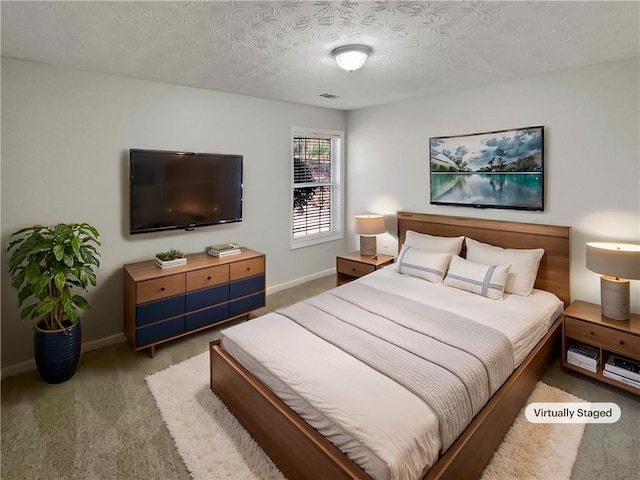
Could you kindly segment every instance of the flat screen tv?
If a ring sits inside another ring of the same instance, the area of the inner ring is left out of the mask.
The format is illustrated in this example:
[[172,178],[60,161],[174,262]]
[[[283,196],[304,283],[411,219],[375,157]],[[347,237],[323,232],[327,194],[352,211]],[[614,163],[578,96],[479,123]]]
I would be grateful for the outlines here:
[[513,129],[462,135],[430,138],[430,203],[436,205],[449,205],[467,207],[509,209],[537,211],[544,211],[544,126],[532,126]]
[[243,180],[243,155],[199,153],[130,149],[130,234],[136,234],[169,230],[183,229],[190,230],[198,227],[242,221]]

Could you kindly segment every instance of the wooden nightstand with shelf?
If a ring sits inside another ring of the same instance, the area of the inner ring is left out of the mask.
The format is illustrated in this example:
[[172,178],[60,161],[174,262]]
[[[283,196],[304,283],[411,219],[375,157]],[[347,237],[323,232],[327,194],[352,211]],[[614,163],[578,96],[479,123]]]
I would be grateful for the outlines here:
[[[631,314],[630,320],[624,321],[613,320],[603,316],[599,305],[575,300],[563,313],[562,338],[562,366],[564,371],[572,370],[633,393],[640,395],[640,389],[608,377],[602,374],[610,355],[615,354],[635,360],[640,362],[640,314]],[[598,349],[600,353],[600,363],[595,373],[567,362],[567,352],[574,342],[578,342],[589,345]]]
[[375,271],[385,266],[392,264],[394,260],[393,256],[381,254],[377,254],[376,257],[363,256],[358,252],[354,252],[347,254],[336,256],[336,282],[338,286]]

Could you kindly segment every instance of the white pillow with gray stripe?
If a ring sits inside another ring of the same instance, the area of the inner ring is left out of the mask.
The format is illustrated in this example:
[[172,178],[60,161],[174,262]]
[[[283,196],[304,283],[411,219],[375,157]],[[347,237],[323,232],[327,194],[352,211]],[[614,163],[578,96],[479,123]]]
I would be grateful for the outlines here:
[[451,260],[448,273],[444,280],[444,284],[460,289],[469,291],[491,299],[502,299],[510,268],[510,265],[487,265],[478,263],[464,259],[458,256],[454,256]]
[[405,274],[425,279],[434,283],[442,283],[451,259],[452,253],[439,253],[423,250],[404,244],[399,255],[397,263],[397,268],[399,273]]

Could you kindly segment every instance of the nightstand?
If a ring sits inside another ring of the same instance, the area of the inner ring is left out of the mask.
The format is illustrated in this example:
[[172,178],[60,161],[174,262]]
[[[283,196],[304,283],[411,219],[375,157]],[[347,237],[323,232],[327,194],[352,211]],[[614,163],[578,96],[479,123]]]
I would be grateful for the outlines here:
[[[563,313],[562,336],[562,366],[564,371],[572,370],[633,393],[640,395],[640,389],[617,380],[606,376],[603,372],[607,361],[612,354],[640,361],[640,315],[632,313],[629,321],[619,321],[610,319],[602,315],[600,305],[575,300]],[[586,344],[596,348],[600,354],[600,362],[596,373],[567,362],[567,352],[574,342]]]
[[378,269],[393,263],[395,257],[378,253],[375,257],[363,256],[358,252],[353,252],[347,254],[336,256],[336,273],[337,271],[336,281],[338,286],[373,272]]

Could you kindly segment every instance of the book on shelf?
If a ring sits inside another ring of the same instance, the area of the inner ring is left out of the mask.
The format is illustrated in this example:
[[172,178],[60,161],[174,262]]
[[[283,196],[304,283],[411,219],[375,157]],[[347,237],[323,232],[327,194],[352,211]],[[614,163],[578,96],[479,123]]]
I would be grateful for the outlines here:
[[600,350],[593,346],[578,342],[573,342],[569,348],[569,351],[587,358],[590,358],[596,360],[600,357]]
[[625,377],[640,383],[640,361],[621,356],[614,354],[610,354],[605,365],[605,370]]
[[640,382],[619,374],[613,372],[605,369],[602,374],[607,377],[637,388],[640,389]]
[[234,243],[223,243],[209,246],[206,250],[208,254],[217,257],[221,257],[230,255],[241,254],[241,249],[239,245]]
[[571,364],[592,372],[597,373],[600,362],[587,359],[578,355],[571,355],[570,352],[567,352],[567,363]]

